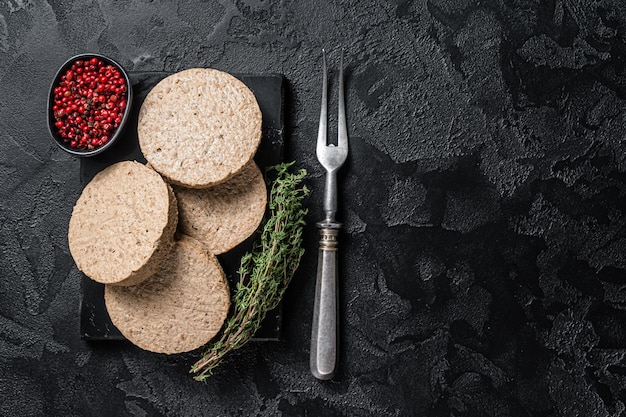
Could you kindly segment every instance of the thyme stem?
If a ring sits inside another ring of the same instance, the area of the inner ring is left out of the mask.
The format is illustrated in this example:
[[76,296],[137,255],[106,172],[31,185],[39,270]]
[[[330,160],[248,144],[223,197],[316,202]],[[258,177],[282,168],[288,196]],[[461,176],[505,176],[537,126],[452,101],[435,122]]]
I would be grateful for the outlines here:
[[272,182],[268,204],[269,212],[264,221],[262,232],[253,245],[253,249],[242,257],[238,273],[240,278],[233,295],[229,316],[219,338],[206,346],[203,355],[191,368],[190,372],[195,374],[194,379],[201,381],[206,380],[228,352],[239,348],[249,341],[259,328],[268,311],[276,307],[282,298],[289,283],[299,264],[304,251],[302,247],[302,234],[307,211],[302,204],[304,197],[309,194],[309,190],[301,184],[306,175],[306,171],[302,169],[295,173],[289,173],[292,162],[277,165],[267,170],[276,176]]

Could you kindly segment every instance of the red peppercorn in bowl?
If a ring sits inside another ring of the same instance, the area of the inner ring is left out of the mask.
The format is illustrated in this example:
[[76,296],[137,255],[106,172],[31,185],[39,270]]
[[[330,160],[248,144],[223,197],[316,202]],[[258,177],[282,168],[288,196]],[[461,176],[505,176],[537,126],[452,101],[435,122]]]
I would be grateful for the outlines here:
[[72,57],[61,66],[54,79],[48,99],[48,126],[52,136],[60,147],[71,154],[84,157],[96,155],[111,147],[121,136],[129,118],[132,101],[132,87],[128,76],[122,67],[112,59],[98,54],[83,54]]

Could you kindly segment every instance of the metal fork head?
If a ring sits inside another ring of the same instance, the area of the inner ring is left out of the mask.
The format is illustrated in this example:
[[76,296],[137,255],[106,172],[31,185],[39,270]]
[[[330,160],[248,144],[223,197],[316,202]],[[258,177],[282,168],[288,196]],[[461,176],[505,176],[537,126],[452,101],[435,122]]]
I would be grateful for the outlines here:
[[343,48],[342,50],[339,77],[338,108],[338,139],[337,144],[329,144],[327,140],[327,71],[325,51],[323,49],[323,80],[322,99],[318,137],[316,148],[317,159],[326,170],[326,179],[324,191],[324,206],[325,218],[324,222],[317,224],[321,227],[340,227],[339,223],[335,222],[335,214],[337,210],[337,177],[336,173],[346,160],[348,153],[348,142],[345,105],[343,71]]
[[325,169],[333,172],[337,170],[342,166],[346,159],[348,154],[348,142],[345,103],[344,88],[343,61],[344,50],[342,48],[341,53],[338,92],[338,138],[337,145],[333,144],[328,144],[327,137],[328,122],[327,85],[327,76],[326,53],[323,49],[322,64],[323,77],[322,88],[322,99],[316,152],[318,160]]

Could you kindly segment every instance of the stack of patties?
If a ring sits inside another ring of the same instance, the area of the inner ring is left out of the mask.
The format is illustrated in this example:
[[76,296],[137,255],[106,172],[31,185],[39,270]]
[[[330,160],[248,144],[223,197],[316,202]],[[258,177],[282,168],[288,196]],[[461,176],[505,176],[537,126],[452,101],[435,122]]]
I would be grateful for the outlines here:
[[262,221],[267,201],[267,191],[263,176],[253,159],[261,139],[261,113],[253,93],[238,79],[226,73],[211,69],[190,69],[166,77],[149,92],[140,110],[138,122],[139,146],[149,165],[122,161],[103,170],[86,186],[73,211],[69,231],[70,250],[79,269],[92,279],[105,285],[105,304],[112,322],[129,341],[146,350],[170,354],[193,350],[204,345],[218,333],[226,318],[230,305],[230,295],[227,280],[216,255],[229,251],[252,235]]

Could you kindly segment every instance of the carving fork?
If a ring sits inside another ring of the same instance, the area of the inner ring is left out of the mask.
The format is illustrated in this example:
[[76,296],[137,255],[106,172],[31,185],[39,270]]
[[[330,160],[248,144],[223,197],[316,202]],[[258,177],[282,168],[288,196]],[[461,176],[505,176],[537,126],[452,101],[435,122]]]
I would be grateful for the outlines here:
[[320,231],[320,236],[313,321],[310,356],[310,368],[313,375],[317,378],[323,380],[332,379],[336,372],[338,363],[338,340],[339,336],[337,274],[338,242],[337,238],[342,225],[334,219],[337,209],[337,172],[346,160],[348,153],[348,141],[345,108],[343,71],[343,50],[342,48],[339,78],[338,107],[338,140],[336,145],[327,143],[327,79],[326,54],[323,49],[323,75],[322,100],[318,136],[316,150],[317,158],[326,171],[326,176],[323,207],[325,214],[324,220],[316,224]]

